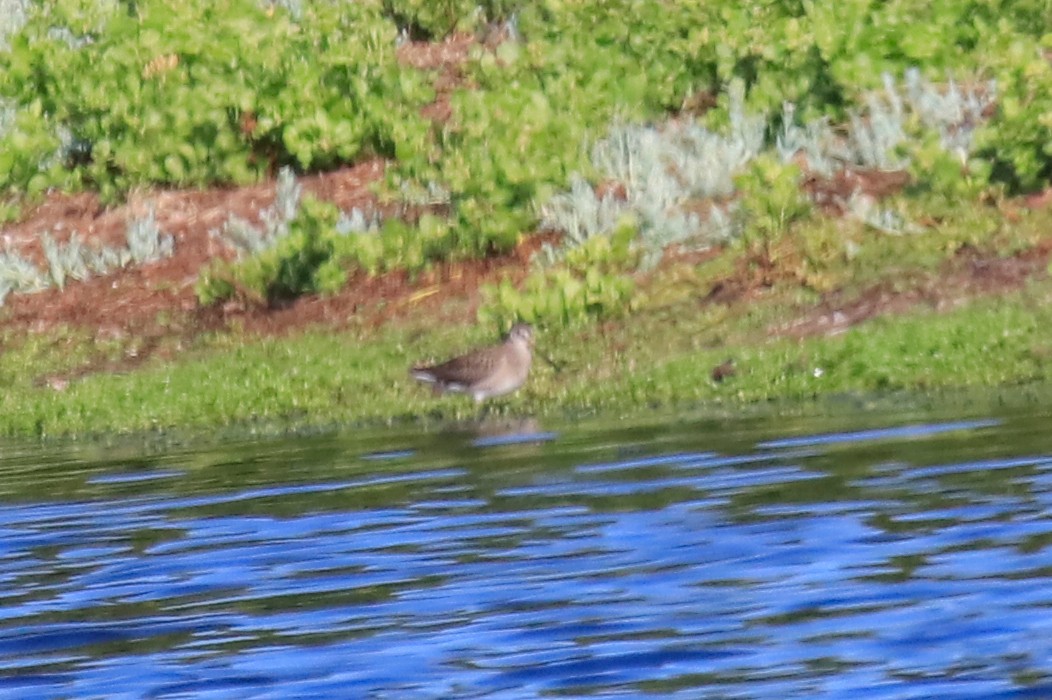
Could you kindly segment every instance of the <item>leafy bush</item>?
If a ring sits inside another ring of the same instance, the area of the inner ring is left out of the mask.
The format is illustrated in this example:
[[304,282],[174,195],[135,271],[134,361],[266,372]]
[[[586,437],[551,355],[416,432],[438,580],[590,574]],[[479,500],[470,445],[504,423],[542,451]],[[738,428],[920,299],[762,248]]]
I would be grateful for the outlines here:
[[256,226],[234,216],[213,233],[237,251],[238,259],[231,262],[216,261],[201,273],[196,290],[200,303],[207,305],[235,297],[261,304],[275,304],[304,294],[337,292],[344,286],[351,271],[360,270],[372,275],[391,269],[420,270],[432,260],[451,257],[449,224],[439,217],[425,214],[414,228],[396,218],[379,223],[356,210],[347,215],[334,205],[309,196],[300,200],[300,190],[289,170],[280,175],[274,205],[261,213],[262,225]]
[[[302,169],[328,168],[368,152],[393,154],[396,141],[404,152],[423,147],[429,129],[416,110],[433,95],[417,72],[399,67],[394,56],[395,27],[382,16],[379,2],[307,3],[299,16],[249,0],[218,4],[205,0],[137,2],[130,11],[122,4],[92,0],[60,0],[32,7],[26,25],[9,39],[11,50],[0,53],[0,99],[16,108],[14,123],[0,138],[0,154],[15,153],[0,162],[0,189],[91,184],[109,197],[137,183],[203,184],[217,182],[242,183],[256,181],[277,165],[293,164]],[[58,151],[64,133],[68,135],[65,150]]]
[[[1047,58],[1052,45],[1052,33],[1038,39],[1019,35],[1008,30],[1008,20],[1003,19],[988,27],[983,39],[989,44],[986,51],[991,57],[1001,94],[996,115],[978,134],[980,151],[992,163],[992,178],[1006,183],[1014,190],[1031,191],[1047,185],[1052,176],[1052,65]],[[1043,24],[1047,31],[1050,19],[1047,8]]]
[[609,235],[594,236],[574,247],[562,252],[559,264],[551,267],[537,267],[527,277],[519,290],[506,279],[496,285],[483,287],[484,302],[479,311],[480,320],[503,328],[519,319],[545,327],[570,326],[587,321],[624,315],[633,308],[636,286],[632,274],[638,264],[639,255],[632,245],[639,230],[627,219]]
[[272,239],[245,259],[231,263],[217,262],[203,272],[196,289],[200,302],[206,305],[238,295],[254,302],[271,304],[306,293],[331,293],[337,291],[346,280],[346,273],[340,265],[335,246],[335,225],[339,216],[339,210],[333,205],[308,197],[302,201],[294,218],[287,222],[282,235]]
[[541,327],[556,327],[571,326],[591,320],[621,316],[631,310],[636,285],[630,276],[614,273],[604,273],[594,268],[583,271],[558,267],[534,270],[526,279],[521,290],[516,289],[507,279],[495,286],[489,285],[483,289],[484,303],[479,312],[480,322],[504,328],[517,320],[530,322]]
[[801,171],[795,164],[781,162],[768,155],[753,160],[745,171],[735,180],[740,192],[740,204],[745,222],[745,238],[763,242],[786,232],[793,221],[803,217],[811,210],[811,203],[800,187]]

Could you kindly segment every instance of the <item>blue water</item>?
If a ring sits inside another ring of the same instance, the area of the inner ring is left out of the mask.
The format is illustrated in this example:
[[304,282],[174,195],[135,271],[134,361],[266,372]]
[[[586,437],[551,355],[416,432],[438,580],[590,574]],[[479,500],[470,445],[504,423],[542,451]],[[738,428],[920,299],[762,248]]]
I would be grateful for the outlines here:
[[717,698],[1051,698],[1052,680],[1052,414],[1030,411],[962,418],[920,413],[798,418],[649,418],[602,424],[482,426],[422,432],[402,429],[203,445],[11,445],[0,454],[0,698],[514,698],[587,696]]

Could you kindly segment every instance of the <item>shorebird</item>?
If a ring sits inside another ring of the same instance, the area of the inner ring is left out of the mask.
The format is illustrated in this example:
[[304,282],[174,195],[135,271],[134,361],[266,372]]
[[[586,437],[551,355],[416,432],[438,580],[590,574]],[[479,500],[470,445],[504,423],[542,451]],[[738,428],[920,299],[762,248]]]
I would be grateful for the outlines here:
[[532,359],[533,331],[531,325],[519,323],[512,327],[503,343],[474,350],[440,364],[412,368],[410,373],[413,378],[433,385],[436,393],[453,392],[470,394],[478,404],[486,399],[516,391],[526,380]]

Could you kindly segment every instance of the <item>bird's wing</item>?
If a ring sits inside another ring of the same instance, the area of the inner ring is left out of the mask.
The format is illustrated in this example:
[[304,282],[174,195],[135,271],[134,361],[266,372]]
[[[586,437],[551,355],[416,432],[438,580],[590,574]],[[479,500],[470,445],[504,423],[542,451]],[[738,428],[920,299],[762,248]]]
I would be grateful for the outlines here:
[[446,383],[471,384],[488,375],[496,369],[504,359],[499,346],[480,349],[471,353],[454,358],[444,363],[426,368],[438,380]]

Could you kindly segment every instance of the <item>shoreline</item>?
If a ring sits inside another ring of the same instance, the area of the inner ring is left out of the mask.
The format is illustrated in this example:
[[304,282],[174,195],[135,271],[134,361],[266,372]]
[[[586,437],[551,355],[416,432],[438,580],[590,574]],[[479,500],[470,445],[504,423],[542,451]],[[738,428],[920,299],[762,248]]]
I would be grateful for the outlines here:
[[[221,432],[275,434],[387,425],[443,425],[489,417],[582,420],[670,410],[734,413],[777,408],[779,412],[805,411],[832,400],[863,406],[890,400],[929,401],[938,396],[1038,392],[1052,377],[1046,368],[1052,347],[1052,283],[1046,279],[1007,295],[974,299],[944,313],[918,307],[907,313],[875,317],[838,334],[802,338],[769,338],[761,332],[778,309],[753,302],[744,318],[720,310],[673,322],[657,314],[637,315],[598,326],[541,333],[537,345],[561,365],[559,372],[538,358],[524,387],[515,394],[477,406],[463,396],[434,397],[405,374],[410,363],[451,354],[491,338],[488,330],[476,325],[427,326],[424,319],[395,322],[377,330],[310,330],[286,336],[261,337],[228,332],[198,337],[195,346],[172,359],[153,358],[128,371],[88,373],[61,384],[16,376],[19,368],[35,362],[57,369],[85,356],[92,337],[84,334],[30,339],[0,357],[0,371],[11,383],[3,398],[0,432],[7,437],[103,439],[107,436]],[[734,359],[734,373],[717,381],[712,371],[728,359]]]

